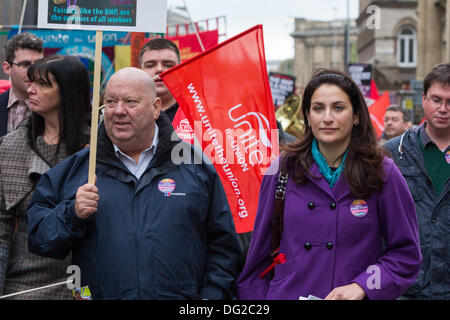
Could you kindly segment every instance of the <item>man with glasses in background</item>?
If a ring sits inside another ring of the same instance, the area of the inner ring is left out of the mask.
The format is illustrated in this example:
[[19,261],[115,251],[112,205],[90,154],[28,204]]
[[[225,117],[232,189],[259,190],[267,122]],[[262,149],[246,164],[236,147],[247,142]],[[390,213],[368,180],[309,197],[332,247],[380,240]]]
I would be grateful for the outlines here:
[[25,32],[14,36],[7,43],[4,49],[5,57],[3,64],[3,70],[5,74],[9,76],[11,83],[11,88],[0,95],[0,137],[16,129],[19,125],[31,112],[28,105],[28,95],[27,90],[30,83],[27,77],[27,71],[30,65],[44,56],[43,51],[43,44],[42,40],[33,34]]
[[384,146],[391,154],[407,182],[415,202],[419,225],[421,247],[423,258],[423,263],[418,277],[414,285],[407,290],[402,298],[409,299],[450,299],[450,63],[443,63],[434,67],[424,80],[423,107],[426,120],[422,125],[407,131],[402,135],[387,142]]

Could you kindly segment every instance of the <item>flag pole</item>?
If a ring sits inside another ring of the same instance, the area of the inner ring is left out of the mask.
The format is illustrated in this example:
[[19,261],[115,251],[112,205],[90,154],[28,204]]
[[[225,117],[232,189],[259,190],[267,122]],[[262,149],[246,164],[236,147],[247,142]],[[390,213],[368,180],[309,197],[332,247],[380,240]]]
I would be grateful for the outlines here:
[[96,34],[95,59],[94,66],[94,75],[93,94],[92,115],[91,124],[90,147],[89,163],[89,167],[88,184],[95,184],[96,157],[97,149],[97,133],[98,129],[99,107],[100,88],[101,68],[101,56],[102,50],[103,32],[97,29]]
[[194,29],[199,43],[201,47],[203,53],[204,50],[205,52],[205,48],[202,41],[196,26],[193,22],[190,12],[187,7],[186,2],[187,1],[183,0],[184,4],[184,6],[189,17],[190,22]]

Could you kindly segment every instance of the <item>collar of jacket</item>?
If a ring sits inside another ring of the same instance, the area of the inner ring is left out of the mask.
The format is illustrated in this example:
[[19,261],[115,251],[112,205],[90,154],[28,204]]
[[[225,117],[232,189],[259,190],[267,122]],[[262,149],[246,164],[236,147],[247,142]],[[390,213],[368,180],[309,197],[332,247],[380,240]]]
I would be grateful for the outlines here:
[[28,134],[31,123],[31,118],[29,117],[13,132],[4,137],[1,141],[0,150],[2,157],[0,163],[0,170],[6,209],[9,210],[15,206],[33,190],[35,182],[37,182],[40,176],[50,169],[48,165],[32,150],[28,142]]
[[419,156],[420,152],[418,153],[420,147],[419,146],[419,132],[424,126],[424,124],[421,125],[416,127],[408,130],[404,132],[400,139],[398,147],[398,150],[399,158],[402,159],[404,154],[404,149],[409,151],[409,153],[413,154],[415,158],[423,164],[423,159]]
[[[156,152],[151,162],[151,166],[160,168],[172,165],[171,156],[172,150],[180,141],[176,135],[177,140],[171,139],[176,134],[168,117],[164,112],[161,112],[159,117],[156,122],[159,128],[159,134],[158,136],[159,140]],[[100,124],[98,135],[98,139],[97,160],[100,162],[106,163],[120,169],[120,170],[128,172],[128,171],[115,154],[113,144],[107,134],[104,122]]]
[[329,184],[321,173],[319,168],[316,162],[314,161],[308,171],[306,175],[311,183],[315,185],[329,195],[334,200],[338,201],[346,197],[350,192],[350,188],[343,172],[342,172],[341,176],[337,181],[333,188],[334,189],[330,188]]

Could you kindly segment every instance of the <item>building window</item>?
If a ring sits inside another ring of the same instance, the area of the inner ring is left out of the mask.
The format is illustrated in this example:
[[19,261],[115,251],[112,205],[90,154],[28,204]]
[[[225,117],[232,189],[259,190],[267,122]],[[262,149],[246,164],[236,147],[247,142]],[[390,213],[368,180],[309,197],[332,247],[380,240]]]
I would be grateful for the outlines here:
[[414,29],[410,27],[405,27],[400,30],[398,37],[397,46],[397,55],[398,65],[401,67],[416,67],[417,47],[417,40],[416,33]]

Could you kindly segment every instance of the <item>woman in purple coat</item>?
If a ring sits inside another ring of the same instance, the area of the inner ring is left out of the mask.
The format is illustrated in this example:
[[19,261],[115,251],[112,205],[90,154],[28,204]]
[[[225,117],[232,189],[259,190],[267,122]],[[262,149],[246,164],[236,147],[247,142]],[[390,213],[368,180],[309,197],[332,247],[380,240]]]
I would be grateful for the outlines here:
[[[322,69],[315,74],[305,89],[302,104],[306,130],[302,140],[287,147],[280,158],[272,164],[262,181],[257,216],[245,266],[238,282],[237,294],[239,299],[297,299],[311,295],[324,299],[396,299],[413,283],[418,274],[422,260],[419,244],[418,227],[414,204],[406,182],[393,162],[378,145],[366,103],[358,87],[347,74],[337,71]],[[272,225],[274,218],[274,196],[278,181],[280,161],[288,174],[279,252],[284,259],[277,259],[279,263],[271,269]]]

